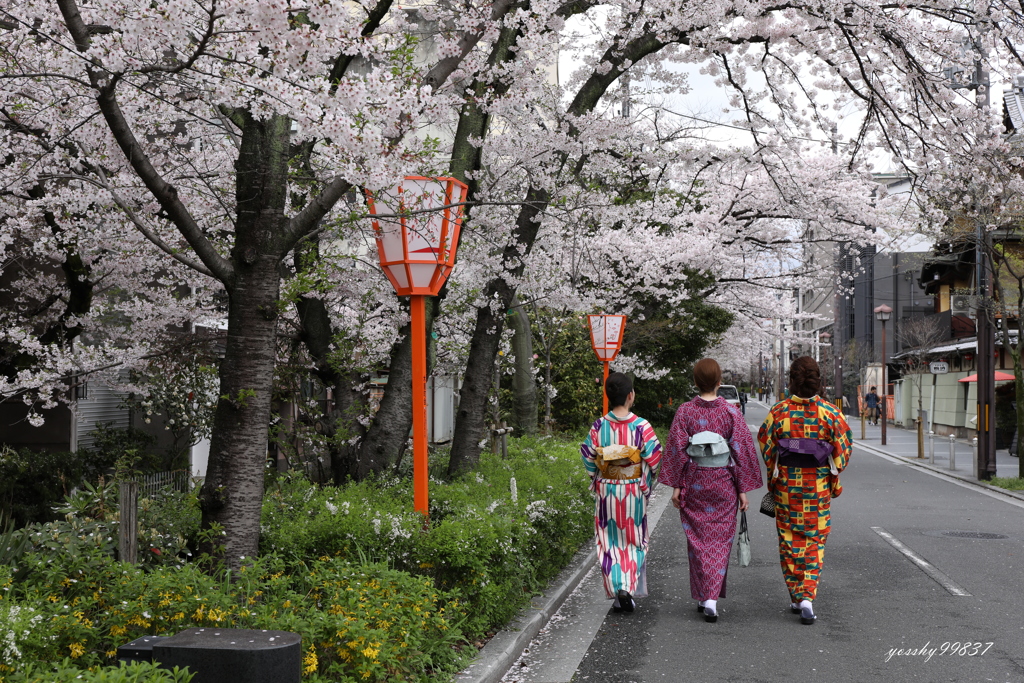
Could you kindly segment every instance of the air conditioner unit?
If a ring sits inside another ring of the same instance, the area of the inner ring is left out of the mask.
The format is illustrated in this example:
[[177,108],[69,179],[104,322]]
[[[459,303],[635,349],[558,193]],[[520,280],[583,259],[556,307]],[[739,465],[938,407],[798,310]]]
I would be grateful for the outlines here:
[[958,316],[973,317],[975,310],[975,297],[971,295],[964,295],[958,294],[951,296],[950,301],[951,315]]

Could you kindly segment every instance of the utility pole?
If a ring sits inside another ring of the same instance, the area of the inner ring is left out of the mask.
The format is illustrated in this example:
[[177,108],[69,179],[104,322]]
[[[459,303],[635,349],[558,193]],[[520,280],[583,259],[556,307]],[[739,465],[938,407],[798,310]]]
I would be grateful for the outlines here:
[[[976,220],[975,268],[977,363],[977,424],[978,454],[975,474],[979,480],[990,480],[996,473],[994,414],[994,360],[995,344],[991,305],[991,285],[987,260],[989,241],[980,216]],[[944,70],[951,83],[952,89],[971,89],[975,91],[975,102],[980,111],[987,112],[990,107],[990,88],[989,77],[984,64],[985,51],[982,40],[985,27],[978,25],[979,33],[972,46],[975,50],[974,70],[970,82],[959,81],[958,74],[963,71],[951,66]],[[980,201],[975,207],[981,208]]]
[[[833,345],[834,373],[833,381],[835,404],[839,409],[840,413],[843,413],[843,361],[842,318],[840,307],[841,302],[840,293],[842,284],[843,252],[842,242],[836,242],[836,276],[834,284],[834,293],[833,312],[834,316],[832,341]],[[833,155],[838,155],[837,125],[833,123],[831,127],[831,146]]]
[[763,355],[763,351],[759,350],[758,369],[758,395],[760,399],[763,395],[764,385],[764,374]]
[[778,369],[779,377],[779,382],[777,392],[777,401],[781,401],[783,397],[783,392],[786,385],[784,371],[785,373],[785,364],[784,360],[785,348],[784,334],[785,326],[780,320],[779,356],[779,365]]
[[[976,319],[977,343],[977,369],[978,373],[977,394],[978,407],[977,412],[978,454],[975,476],[980,480],[990,480],[996,473],[994,409],[995,409],[994,378],[995,333],[992,315],[990,269],[987,262],[989,239],[982,220],[978,216],[977,221],[976,268],[976,289],[978,300]],[[991,105],[989,76],[983,64],[984,55],[981,35],[979,34],[973,79],[977,106],[986,113]]]

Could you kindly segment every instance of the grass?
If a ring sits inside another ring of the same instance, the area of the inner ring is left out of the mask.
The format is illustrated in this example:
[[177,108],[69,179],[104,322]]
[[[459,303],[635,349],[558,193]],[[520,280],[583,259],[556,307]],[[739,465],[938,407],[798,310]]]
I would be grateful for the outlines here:
[[1024,478],[1020,477],[994,477],[986,483],[1009,490],[1024,490]]

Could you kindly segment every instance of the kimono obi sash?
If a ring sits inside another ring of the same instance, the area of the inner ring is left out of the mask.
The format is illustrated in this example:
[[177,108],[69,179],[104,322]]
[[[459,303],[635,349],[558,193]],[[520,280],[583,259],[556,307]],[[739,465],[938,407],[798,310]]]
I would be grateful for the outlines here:
[[716,432],[704,431],[691,436],[687,449],[687,453],[698,467],[720,468],[729,465],[731,453],[729,445],[725,438]]
[[604,479],[617,480],[624,480],[639,479],[642,474],[641,461],[642,457],[639,449],[633,446],[615,444],[604,447],[599,447],[595,449],[597,455],[596,464],[600,472],[600,477]]
[[835,473],[835,466],[832,459],[833,451],[833,444],[822,439],[806,438],[782,438],[777,441],[778,464],[790,467],[805,467],[814,468],[828,466]]

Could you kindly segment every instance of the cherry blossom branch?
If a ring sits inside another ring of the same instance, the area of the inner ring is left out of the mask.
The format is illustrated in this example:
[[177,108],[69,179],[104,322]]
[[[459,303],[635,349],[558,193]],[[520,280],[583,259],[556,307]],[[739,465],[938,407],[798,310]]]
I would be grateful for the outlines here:
[[106,191],[117,205],[144,237],[173,259],[194,270],[210,277],[217,277],[200,262],[185,257],[180,250],[175,249],[162,240],[156,233],[155,229],[147,225],[109,183],[103,170],[99,167],[95,167],[99,180],[85,176],[67,175],[52,175],[44,176],[45,179],[55,179],[76,180],[89,183]]
[[[221,256],[213,245],[203,234],[201,229],[178,195],[177,189],[163,178],[153,165],[125,117],[117,101],[115,90],[116,81],[98,73],[93,63],[89,62],[86,67],[91,82],[98,91],[97,102],[113,136],[129,163],[168,216],[194,250],[211,275],[227,284],[234,279],[234,269],[230,261]],[[79,51],[86,52],[90,44],[89,34],[75,0],[57,0],[57,4],[65,21],[66,26]]]

